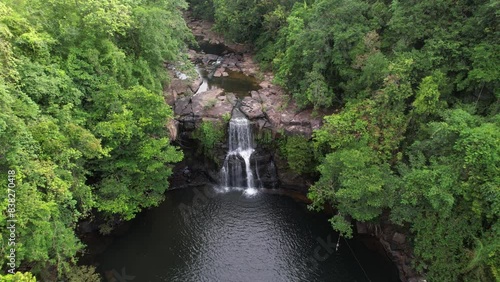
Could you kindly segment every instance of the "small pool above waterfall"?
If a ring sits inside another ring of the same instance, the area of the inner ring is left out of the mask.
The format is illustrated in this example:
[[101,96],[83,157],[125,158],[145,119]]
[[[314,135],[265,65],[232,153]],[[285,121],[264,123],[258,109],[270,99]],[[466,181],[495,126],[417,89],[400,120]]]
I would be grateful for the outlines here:
[[236,96],[241,98],[249,95],[250,91],[252,91],[260,89],[259,82],[255,77],[249,76],[238,70],[239,59],[240,61],[243,56],[232,53],[232,51],[221,44],[213,44],[206,41],[200,41],[198,51],[202,52],[197,61],[196,66],[198,74],[202,77],[203,83],[197,93],[199,93],[214,88],[214,87],[224,89],[224,91],[236,94]]
[[227,70],[228,76],[226,77],[213,77],[210,79],[208,81],[209,86],[221,88],[228,92],[236,94],[236,96],[241,98],[245,96],[248,96],[251,91],[255,91],[261,88],[260,87],[256,78],[246,75],[240,72],[235,71]]
[[228,53],[232,51],[223,44],[221,43],[212,43],[209,41],[205,40],[204,41],[202,36],[196,36],[195,39],[197,42],[198,46],[193,46],[193,49],[197,51],[198,52],[203,52],[207,54],[214,54],[220,56],[221,56]]
[[198,93],[214,88],[214,87],[223,89],[227,92],[234,93],[237,97],[242,98],[249,95],[250,91],[255,91],[260,89],[259,83],[256,78],[249,76],[237,71],[226,70],[227,76],[215,77],[209,72],[213,72],[213,70],[208,70],[201,66],[197,66],[197,70],[200,75],[203,79],[203,83],[198,91]]

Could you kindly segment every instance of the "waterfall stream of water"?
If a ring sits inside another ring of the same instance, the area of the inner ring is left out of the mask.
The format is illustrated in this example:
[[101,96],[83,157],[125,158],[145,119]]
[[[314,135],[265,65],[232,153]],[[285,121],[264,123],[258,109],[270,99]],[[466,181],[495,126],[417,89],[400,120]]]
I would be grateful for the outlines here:
[[252,133],[250,123],[244,116],[235,114],[229,123],[229,131],[228,144],[229,150],[226,156],[223,167],[221,170],[221,178],[223,187],[227,189],[231,187],[246,188],[247,194],[254,194],[256,191],[254,174],[251,165],[251,157],[254,151]]

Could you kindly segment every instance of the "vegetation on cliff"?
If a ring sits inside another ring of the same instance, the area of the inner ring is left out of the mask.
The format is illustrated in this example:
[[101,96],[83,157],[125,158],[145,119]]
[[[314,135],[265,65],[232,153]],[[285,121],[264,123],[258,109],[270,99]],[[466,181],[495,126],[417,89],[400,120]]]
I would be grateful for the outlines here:
[[[45,0],[18,1],[2,0],[0,6],[0,166],[1,173],[0,216],[0,251],[2,268],[6,273],[13,268],[34,273],[46,281],[55,281],[51,274],[75,273],[74,264],[77,254],[84,247],[75,234],[76,222],[95,210],[108,219],[130,219],[143,208],[158,205],[168,187],[167,179],[171,173],[171,164],[182,160],[182,152],[170,144],[169,133],[165,126],[174,113],[164,101],[162,89],[168,78],[163,67],[164,61],[182,62],[181,54],[186,42],[193,40],[180,11],[188,6],[181,0],[164,0],[160,1],[138,0],[73,1]],[[9,236],[7,219],[15,219],[15,245],[9,245]],[[1,281],[32,281],[32,276],[19,274],[15,277],[0,277]],[[16,250],[14,266],[7,269],[7,262],[11,262],[11,248]],[[12,188],[9,193],[15,193],[15,202],[8,196],[7,187]],[[76,278],[74,274],[69,281],[82,281],[83,277]],[[103,224],[102,232],[109,231],[109,225]]]
[[322,209],[324,204],[332,204],[340,213],[331,219],[332,227],[350,237],[353,229],[347,219],[376,222],[383,213],[389,213],[391,222],[410,228],[415,256],[415,267],[431,281],[499,281],[500,226],[498,220],[500,212],[500,118],[499,114],[500,60],[500,35],[498,29],[499,1],[392,1],[340,0],[270,1],[190,0],[195,15],[215,20],[215,27],[230,40],[254,44],[258,61],[275,73],[277,83],[285,87],[301,107],[326,108],[341,108],[341,112],[326,117],[323,127],[313,134],[314,154],[309,153],[310,147],[297,142],[290,143],[286,148],[298,171],[311,160],[296,160],[296,156],[315,155],[321,177],[311,188],[309,194],[313,208]]

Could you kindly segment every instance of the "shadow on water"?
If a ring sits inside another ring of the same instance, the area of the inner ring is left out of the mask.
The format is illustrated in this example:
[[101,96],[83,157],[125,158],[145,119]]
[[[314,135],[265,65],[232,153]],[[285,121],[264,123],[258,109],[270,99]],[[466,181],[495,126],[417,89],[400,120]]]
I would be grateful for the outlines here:
[[198,52],[203,52],[207,54],[214,54],[220,56],[224,55],[224,54],[232,52],[232,50],[227,47],[223,44],[222,43],[214,44],[209,42],[209,41],[204,40],[203,41],[201,36],[196,36],[196,39],[198,43],[198,47],[194,47],[193,49]]
[[[246,75],[238,71],[233,71],[226,69],[227,76],[214,77],[215,70],[218,66],[212,60],[208,65],[198,64],[199,73],[208,85],[207,89],[218,88],[224,89],[227,92],[234,93],[237,97],[242,98],[249,95],[250,91],[259,90],[260,88],[258,80],[254,77]],[[224,64],[223,56],[234,51],[220,43],[216,44],[205,41],[200,37],[196,37],[199,46],[193,49],[199,52],[203,52],[206,54],[211,54],[219,56],[222,59],[220,63]]]
[[217,88],[223,89],[227,92],[233,93],[239,98],[244,98],[245,96],[249,96],[249,92],[259,90],[260,88],[258,81],[255,77],[248,76],[240,72],[227,70],[228,76],[215,77],[206,70],[199,66],[200,70],[200,73],[204,80],[206,80],[208,84],[208,89]]
[[235,93],[237,97],[242,98],[248,96],[249,92],[260,89],[259,85],[256,78],[246,75],[240,72],[232,71],[227,70],[228,76],[224,77],[213,77],[207,81],[210,87],[216,87],[224,89],[227,92]]

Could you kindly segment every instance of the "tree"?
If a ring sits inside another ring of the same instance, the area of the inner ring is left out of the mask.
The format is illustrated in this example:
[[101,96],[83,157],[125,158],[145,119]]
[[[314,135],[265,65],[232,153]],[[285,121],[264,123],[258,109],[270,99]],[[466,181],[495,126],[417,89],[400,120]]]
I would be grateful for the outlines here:
[[17,272],[13,275],[1,275],[0,273],[0,279],[1,277],[2,281],[9,282],[36,282],[36,278],[30,273],[25,273]]
[[[179,11],[187,6],[184,1],[131,1],[117,0],[95,1],[9,1],[0,2],[0,143],[0,171],[15,171],[15,178],[0,178],[0,185],[7,188],[8,180],[16,185],[16,267],[28,268],[36,275],[62,278],[73,271],[77,253],[85,248],[75,233],[76,223],[97,209],[109,218],[113,217],[130,219],[143,208],[158,204],[168,186],[167,178],[171,173],[171,164],[181,160],[182,154],[170,142],[166,125],[172,117],[172,109],[165,103],[161,92],[166,76],[162,67],[164,60],[182,60],[181,52],[191,37]],[[11,204],[5,193],[0,198],[0,228],[6,228],[6,212]],[[0,252],[3,262],[7,257],[8,249],[4,248]],[[1,236],[0,241],[5,247],[8,238]],[[159,31],[168,35],[166,39],[158,35]],[[143,17],[154,16],[155,22]]]
[[165,126],[166,121],[172,117],[172,110],[166,106],[162,96],[153,93],[142,87],[134,87],[115,96],[113,103],[101,103],[99,99],[109,99],[109,95],[105,92],[95,94],[96,107],[106,107],[95,111],[105,114],[95,118],[100,121],[96,123],[95,128],[96,135],[102,138],[104,146],[109,150],[109,157],[95,160],[91,166],[95,168],[93,173],[100,176],[101,180],[97,187],[97,206],[99,210],[111,214],[119,214],[126,219],[131,219],[143,207],[156,206],[163,198],[163,194],[168,187],[168,179],[172,171],[166,164],[178,162],[182,159],[182,153],[170,145],[168,130]]
[[412,230],[415,235],[415,252],[417,256],[417,267],[422,270],[426,270],[430,279],[452,281],[460,278],[466,281],[491,281],[498,265],[498,215],[500,211],[498,207],[499,180],[497,174],[500,163],[498,117],[489,120],[473,115],[462,109],[453,109],[442,113],[443,121],[430,123],[422,129],[424,134],[412,144],[408,151],[410,165],[400,165],[399,171],[401,178],[398,203],[392,211],[393,221],[398,222],[412,222]]

